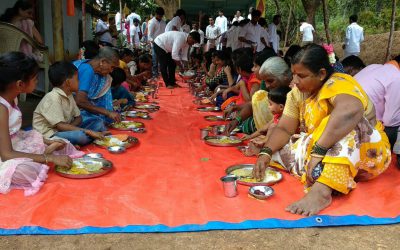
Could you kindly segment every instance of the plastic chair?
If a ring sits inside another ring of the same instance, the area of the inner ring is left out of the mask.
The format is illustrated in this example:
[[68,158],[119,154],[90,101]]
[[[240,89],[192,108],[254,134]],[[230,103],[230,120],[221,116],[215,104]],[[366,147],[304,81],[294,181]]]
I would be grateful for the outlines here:
[[[39,67],[44,70],[45,79],[44,88],[46,94],[49,90],[49,85],[50,87],[48,75],[49,63],[49,51],[47,46],[44,46],[38,43],[31,37],[26,33],[14,25],[9,23],[4,22],[0,22],[0,39],[1,43],[0,50],[0,54],[13,51],[19,51],[21,42],[23,40],[27,41],[31,45],[33,49],[39,51],[43,56],[42,61],[38,61]],[[22,102],[27,97],[24,95],[19,97]]]

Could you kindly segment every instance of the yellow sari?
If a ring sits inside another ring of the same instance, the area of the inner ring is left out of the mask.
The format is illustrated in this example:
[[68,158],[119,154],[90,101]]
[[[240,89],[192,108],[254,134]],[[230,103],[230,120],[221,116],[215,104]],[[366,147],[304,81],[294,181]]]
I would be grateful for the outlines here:
[[262,128],[269,122],[273,119],[273,116],[269,108],[268,96],[268,92],[264,90],[259,90],[253,94],[252,99],[253,118],[254,118],[255,125],[257,129],[258,130]]
[[[290,142],[278,152],[274,154],[271,165],[290,171],[292,174],[300,178],[305,185],[306,181],[306,173],[312,147],[318,141],[325,129],[330,117],[330,114],[333,108],[333,101],[336,96],[342,94],[348,94],[358,99],[362,102],[365,112],[368,108],[368,97],[359,84],[351,76],[339,73],[335,73],[326,82],[322,87],[316,96],[305,98],[298,89],[292,89],[293,93],[289,93],[285,109],[289,109],[283,114],[299,119],[300,125],[304,130],[301,134],[291,138]],[[383,126],[379,121],[374,128],[365,117],[360,122],[351,132],[338,142],[331,148],[323,159],[324,167],[322,172],[316,181],[324,184],[339,192],[346,194],[352,189],[356,187],[356,182],[371,179],[382,173],[389,166],[391,159],[390,146],[386,135],[383,130]],[[297,100],[292,96],[298,96]]]

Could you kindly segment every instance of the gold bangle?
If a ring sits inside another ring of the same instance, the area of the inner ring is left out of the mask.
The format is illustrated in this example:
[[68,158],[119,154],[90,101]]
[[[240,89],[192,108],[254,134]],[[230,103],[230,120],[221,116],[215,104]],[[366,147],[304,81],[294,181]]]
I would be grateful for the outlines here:
[[309,155],[312,157],[319,158],[323,159],[325,156],[323,155],[313,153]]
[[45,160],[46,165],[48,165],[48,159],[46,154],[44,152],[43,156]]
[[260,156],[266,155],[269,156],[270,159],[272,159],[272,158],[271,154],[265,152],[261,152],[257,155]]

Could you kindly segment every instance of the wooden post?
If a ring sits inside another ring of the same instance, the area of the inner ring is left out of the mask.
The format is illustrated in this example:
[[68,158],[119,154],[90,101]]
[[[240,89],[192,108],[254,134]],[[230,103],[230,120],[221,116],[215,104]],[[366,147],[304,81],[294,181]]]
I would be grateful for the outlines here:
[[396,0],[392,0],[392,10],[391,23],[391,27],[389,37],[388,45],[386,55],[386,61],[389,61],[391,58],[391,51],[393,42],[393,38],[395,26],[396,8]]
[[86,41],[86,1],[84,0],[82,0],[82,41]]
[[287,21],[285,34],[284,41],[284,48],[286,47],[288,38],[289,29],[292,16],[294,1],[291,1],[289,11],[288,21]]
[[120,30],[122,34],[123,28],[123,24],[122,20],[124,19],[123,14],[122,2],[123,1],[119,0],[120,14]]
[[53,39],[54,55],[54,59],[55,61],[59,61],[64,60],[64,52],[63,31],[63,14],[62,7],[63,1],[57,0],[53,0],[51,1],[52,5],[52,9],[53,29]]
[[327,43],[327,44],[331,44],[331,38],[329,28],[329,17],[328,4],[326,0],[322,0],[323,8],[324,26],[326,35]]

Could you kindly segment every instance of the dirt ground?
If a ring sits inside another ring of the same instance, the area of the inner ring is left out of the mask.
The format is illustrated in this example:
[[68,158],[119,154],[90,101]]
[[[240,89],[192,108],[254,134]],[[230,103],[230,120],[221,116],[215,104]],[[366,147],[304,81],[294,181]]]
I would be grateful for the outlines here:
[[68,250],[79,249],[179,249],[271,249],[361,249],[399,249],[400,243],[400,225],[383,226],[345,227],[294,229],[255,230],[239,231],[215,231],[192,233],[181,233],[167,234],[163,233],[153,234],[119,234],[97,235],[59,236],[22,236],[0,237],[0,249],[4,250],[13,249],[64,249]]
[[[360,57],[366,64],[379,63],[384,63],[385,61],[386,53],[388,42],[389,33],[382,33],[384,34],[370,35],[366,35],[365,40],[361,45],[361,52]],[[396,56],[400,54],[400,31],[396,31],[393,38],[392,55]],[[339,58],[343,59],[343,49],[341,48],[341,44],[335,44],[335,52]]]

